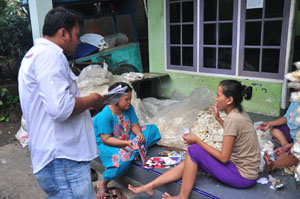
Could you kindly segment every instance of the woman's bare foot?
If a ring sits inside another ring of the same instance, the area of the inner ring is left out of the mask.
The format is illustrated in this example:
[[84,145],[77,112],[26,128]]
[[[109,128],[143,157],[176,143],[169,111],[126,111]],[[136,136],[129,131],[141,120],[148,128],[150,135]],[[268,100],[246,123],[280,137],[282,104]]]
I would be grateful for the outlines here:
[[128,184],[128,189],[134,193],[138,194],[139,193],[145,192],[147,194],[151,196],[154,194],[155,190],[154,188],[149,185],[144,185],[139,187],[135,187],[130,184]]
[[137,156],[133,159],[136,161],[140,160],[140,158],[141,157]]
[[180,197],[179,196],[175,196],[173,197],[168,193],[166,192],[162,195],[162,199],[180,199]]
[[94,189],[96,193],[97,199],[104,199],[109,198],[109,192],[108,194],[107,183],[109,182],[102,180],[101,180]]

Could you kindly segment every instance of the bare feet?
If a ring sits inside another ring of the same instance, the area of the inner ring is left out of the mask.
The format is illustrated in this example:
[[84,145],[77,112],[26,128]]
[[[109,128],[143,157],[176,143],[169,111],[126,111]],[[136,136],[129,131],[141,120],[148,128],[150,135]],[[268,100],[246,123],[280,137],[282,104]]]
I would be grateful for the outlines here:
[[108,182],[101,180],[94,189],[96,193],[97,199],[105,199],[109,198],[109,193],[107,188],[107,184]]
[[173,197],[168,193],[166,192],[162,195],[162,199],[180,199],[180,197],[179,196],[175,196]]
[[140,160],[140,156],[139,155],[135,157],[134,160],[136,161]]
[[128,184],[128,189],[134,193],[137,193],[135,194],[145,192],[147,194],[151,196],[154,194],[155,190],[154,188],[149,185],[144,185],[139,187],[135,187],[130,184]]

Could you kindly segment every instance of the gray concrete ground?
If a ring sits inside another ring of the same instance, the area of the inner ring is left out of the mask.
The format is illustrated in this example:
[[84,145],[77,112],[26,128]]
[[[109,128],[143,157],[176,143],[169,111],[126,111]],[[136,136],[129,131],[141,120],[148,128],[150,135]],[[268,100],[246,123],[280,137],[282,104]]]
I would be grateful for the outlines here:
[[[12,122],[11,124],[7,123],[4,128],[3,122],[0,131],[0,139],[2,143],[0,146],[0,199],[39,199],[46,198],[45,194],[40,188],[36,180],[34,175],[32,173],[32,169],[30,157],[30,153],[27,147],[23,148],[19,142],[14,137],[16,133],[20,126],[18,122]],[[127,188],[127,181],[125,177],[115,181],[113,181],[108,184],[108,187],[117,187],[125,194],[128,199],[133,198],[135,194],[131,193]],[[98,183],[101,178],[101,173],[97,172],[99,181],[94,182],[94,187]],[[131,182],[133,181],[129,182],[135,185],[140,185],[136,182]]]
[[[39,199],[46,198],[45,194],[40,188],[36,180],[34,175],[32,174],[32,170],[30,158],[30,153],[27,147],[23,148],[17,141],[14,141],[9,144],[0,147],[0,199]],[[116,187],[120,189],[124,193],[128,199],[133,198],[135,194],[131,193],[126,187],[128,183],[123,183],[127,180],[123,178],[119,180],[110,182],[107,187]],[[97,172],[98,176],[99,176],[98,181],[94,182],[94,187],[98,183],[101,178],[101,173]]]
[[40,188],[33,174],[32,175],[32,170],[30,158],[30,154],[27,148],[23,148],[17,141],[15,141],[7,145],[0,147],[0,199],[30,199],[28,198],[37,199],[46,198],[44,193]]

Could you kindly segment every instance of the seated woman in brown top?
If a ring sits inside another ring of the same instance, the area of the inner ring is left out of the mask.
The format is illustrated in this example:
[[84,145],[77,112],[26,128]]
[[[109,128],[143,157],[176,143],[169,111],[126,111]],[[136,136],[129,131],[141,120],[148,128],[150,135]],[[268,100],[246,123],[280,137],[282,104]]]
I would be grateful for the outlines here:
[[[174,197],[167,193],[163,194],[162,198],[179,198],[181,199],[188,198],[193,187],[197,175],[198,169],[209,174],[227,185],[237,188],[248,188],[255,184],[258,177],[260,158],[259,144],[256,132],[252,122],[247,113],[242,110],[241,103],[244,97],[247,100],[251,99],[252,93],[252,87],[242,86],[240,82],[233,80],[224,80],[218,85],[217,95],[215,99],[215,106],[211,106],[210,109],[214,116],[224,129],[222,148],[220,151],[210,146],[204,142],[195,135],[190,133],[183,136],[185,144],[189,145],[185,161],[157,178],[149,183],[140,187],[134,187],[128,184],[128,188],[135,193],[145,192],[150,195],[153,195],[156,187],[182,178],[182,184],[179,195]],[[225,111],[227,115],[224,121],[220,118],[219,111]]]

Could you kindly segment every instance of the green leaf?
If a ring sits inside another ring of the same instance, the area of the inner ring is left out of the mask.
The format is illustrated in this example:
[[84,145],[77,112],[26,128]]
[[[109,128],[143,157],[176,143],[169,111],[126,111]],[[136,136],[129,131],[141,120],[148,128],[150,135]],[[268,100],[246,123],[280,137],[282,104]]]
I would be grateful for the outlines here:
[[0,105],[3,105],[3,103],[1,99],[0,101]]
[[1,118],[0,116],[0,121],[4,121],[5,119],[6,118],[2,116]]
[[0,96],[2,97],[9,91],[5,88],[3,88],[2,87]]
[[9,116],[8,118],[7,116],[5,119],[5,122],[9,122],[10,120]]

